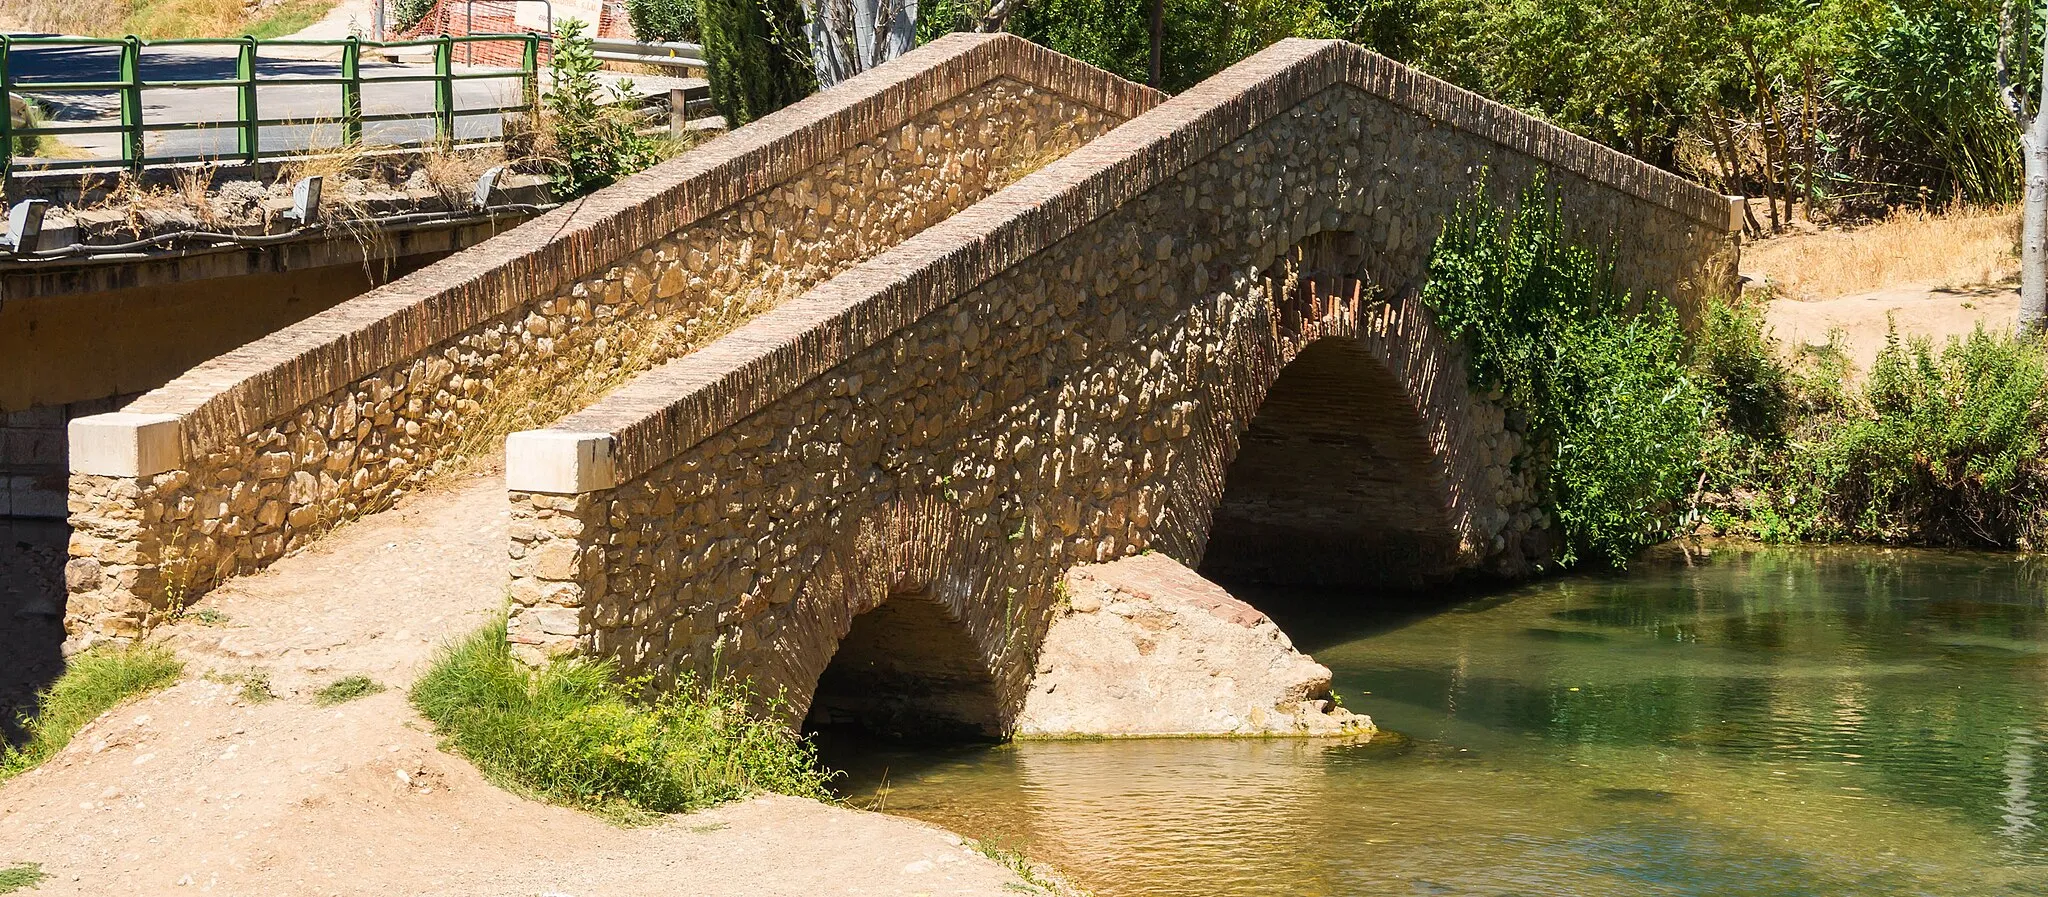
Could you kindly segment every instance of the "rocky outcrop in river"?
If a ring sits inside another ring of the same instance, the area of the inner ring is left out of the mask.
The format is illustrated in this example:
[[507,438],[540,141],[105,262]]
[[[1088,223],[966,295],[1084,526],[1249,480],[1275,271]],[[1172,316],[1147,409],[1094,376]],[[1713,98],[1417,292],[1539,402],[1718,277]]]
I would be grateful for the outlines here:
[[1193,571],[1162,554],[1143,554],[1111,563],[1079,566],[1067,574],[1068,603],[1047,635],[1016,731],[1017,737],[1245,735],[1344,735],[1372,733],[1371,719],[1338,708],[1331,699],[1331,671],[1295,649],[1288,637],[1266,616]]

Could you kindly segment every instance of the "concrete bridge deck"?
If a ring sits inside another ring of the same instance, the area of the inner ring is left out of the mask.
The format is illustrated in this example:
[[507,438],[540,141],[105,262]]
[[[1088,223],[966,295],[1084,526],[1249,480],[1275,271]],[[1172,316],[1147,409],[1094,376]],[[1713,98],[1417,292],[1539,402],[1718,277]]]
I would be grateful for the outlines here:
[[1727,199],[1347,44],[1285,41],[1172,101],[1005,35],[948,38],[665,165],[203,366],[114,413],[74,424],[67,622],[72,646],[136,637],[166,609],[311,545],[335,525],[374,513],[509,434],[506,579],[514,601],[513,635],[530,657],[588,651],[662,678],[719,664],[807,707],[822,677],[916,713],[1002,735],[1015,713],[1067,567],[1152,550],[1240,575],[1345,582],[1428,582],[1477,570],[1512,575],[1543,556],[1545,526],[1517,435],[1497,404],[1468,392],[1462,359],[1415,299],[1435,232],[1481,182],[1497,202],[1542,175],[1584,239],[1616,246],[1620,282],[1691,303],[1731,283],[1737,242]]

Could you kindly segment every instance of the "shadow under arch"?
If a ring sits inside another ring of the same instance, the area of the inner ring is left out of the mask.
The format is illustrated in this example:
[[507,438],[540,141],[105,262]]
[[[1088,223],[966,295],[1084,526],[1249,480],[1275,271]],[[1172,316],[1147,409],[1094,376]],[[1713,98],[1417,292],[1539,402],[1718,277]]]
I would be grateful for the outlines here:
[[1393,287],[1402,298],[1386,299],[1385,262],[1355,233],[1322,231],[1305,239],[1265,272],[1278,365],[1227,461],[1198,568],[1207,577],[1226,584],[1414,587],[1448,580],[1471,568],[1484,549],[1474,543],[1478,449],[1465,418],[1472,403],[1461,353],[1443,342],[1413,283]]
[[965,624],[928,592],[894,593],[878,606],[854,618],[818,679],[802,725],[803,731],[840,730],[897,740],[926,742],[997,741],[1006,737],[1007,729],[996,682]]

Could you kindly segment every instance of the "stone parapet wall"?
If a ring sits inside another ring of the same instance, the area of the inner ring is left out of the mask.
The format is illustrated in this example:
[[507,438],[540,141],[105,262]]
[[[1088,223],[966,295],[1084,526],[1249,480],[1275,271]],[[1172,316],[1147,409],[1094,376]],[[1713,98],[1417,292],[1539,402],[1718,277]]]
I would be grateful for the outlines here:
[[191,600],[227,576],[260,568],[338,524],[385,507],[461,457],[494,454],[497,438],[588,403],[634,374],[714,340],[788,298],[930,226],[1156,103],[1159,95],[1008,36],[961,36],[942,41],[441,263],[209,362],[112,414],[73,423],[68,626],[74,646],[137,635],[157,612]]
[[[1414,483],[1404,504],[1360,502],[1321,549],[1338,552],[1401,532],[1417,536],[1424,577],[1483,567],[1511,574],[1542,558],[1546,542],[1530,476],[1513,463],[1520,442],[1496,405],[1468,395],[1464,365],[1414,298],[1444,216],[1482,180],[1503,201],[1543,173],[1582,237],[1616,245],[1623,284],[1691,302],[1732,284],[1737,247],[1728,202],[1710,192],[1344,43],[1286,40],[961,213],[753,321],[726,339],[653,371],[589,409],[507,443],[514,504],[512,634],[530,658],[575,650],[616,658],[631,672],[735,671],[801,709],[855,617],[903,596],[938,603],[981,651],[1004,715],[1015,713],[1067,568],[1157,549],[1192,566],[1203,558],[1241,439],[1292,362],[1327,345],[1346,346],[1348,369],[1383,410],[1360,409],[1350,435]],[[1309,389],[1345,390],[1344,378],[1321,377]]]

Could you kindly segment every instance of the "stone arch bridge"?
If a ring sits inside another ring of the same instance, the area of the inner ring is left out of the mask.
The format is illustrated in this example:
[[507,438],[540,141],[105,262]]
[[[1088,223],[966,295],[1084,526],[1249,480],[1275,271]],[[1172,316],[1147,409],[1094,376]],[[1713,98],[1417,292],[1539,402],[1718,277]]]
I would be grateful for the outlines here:
[[1219,577],[1318,583],[1425,583],[1473,572],[1515,576],[1546,556],[1548,528],[1516,459],[1521,440],[1498,404],[1469,390],[1464,362],[1415,298],[1445,214],[1482,184],[1500,202],[1542,176],[1583,238],[1613,247],[1622,285],[1663,292],[1685,308],[1733,285],[1737,243],[1729,199],[1343,42],[1284,41],[1171,100],[1007,36],[953,36],[693,153],[196,370],[120,412],[74,425],[70,630],[74,644],[133,635],[171,603],[275,558],[425,482],[450,460],[506,433],[511,637],[528,657],[582,652],[661,678],[717,668],[852,717],[908,713],[967,732],[1001,736],[1012,728],[1070,567],[1157,551]]

